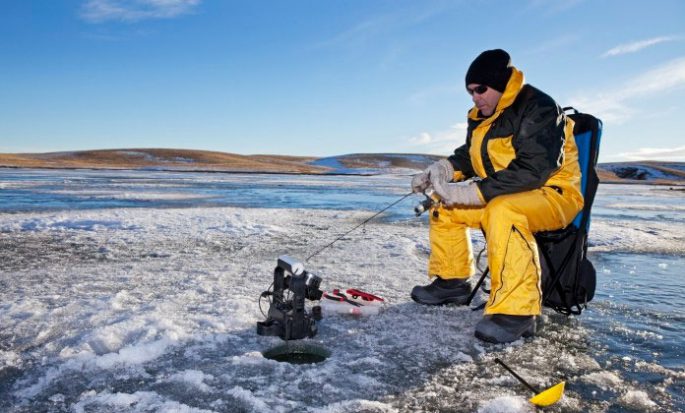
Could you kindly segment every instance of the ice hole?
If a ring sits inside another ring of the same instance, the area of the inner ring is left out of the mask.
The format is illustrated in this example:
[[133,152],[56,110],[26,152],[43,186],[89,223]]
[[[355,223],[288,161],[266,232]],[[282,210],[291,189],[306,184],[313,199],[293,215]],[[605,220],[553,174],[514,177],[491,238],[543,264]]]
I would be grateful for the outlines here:
[[323,347],[312,343],[294,342],[287,342],[264,351],[262,354],[266,358],[280,362],[285,362],[293,364],[311,364],[323,362],[331,355],[330,351]]

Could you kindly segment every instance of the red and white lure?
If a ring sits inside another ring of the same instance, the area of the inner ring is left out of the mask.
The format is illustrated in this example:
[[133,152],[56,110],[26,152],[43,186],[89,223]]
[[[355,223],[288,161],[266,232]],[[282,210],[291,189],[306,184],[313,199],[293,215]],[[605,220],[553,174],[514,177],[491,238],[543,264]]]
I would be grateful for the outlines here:
[[320,303],[323,315],[334,313],[341,314],[364,315],[373,315],[378,314],[386,300],[381,297],[358,289],[347,289],[344,294],[338,288],[330,292],[324,293]]

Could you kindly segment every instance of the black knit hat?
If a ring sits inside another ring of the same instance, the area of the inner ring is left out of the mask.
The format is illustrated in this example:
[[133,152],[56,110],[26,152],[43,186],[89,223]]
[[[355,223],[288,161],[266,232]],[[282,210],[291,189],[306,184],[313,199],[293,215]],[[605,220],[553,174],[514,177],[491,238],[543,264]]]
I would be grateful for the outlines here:
[[466,85],[473,84],[479,84],[488,86],[498,91],[503,93],[511,75],[511,60],[509,54],[505,51],[501,49],[483,51],[471,64],[466,74],[465,80]]

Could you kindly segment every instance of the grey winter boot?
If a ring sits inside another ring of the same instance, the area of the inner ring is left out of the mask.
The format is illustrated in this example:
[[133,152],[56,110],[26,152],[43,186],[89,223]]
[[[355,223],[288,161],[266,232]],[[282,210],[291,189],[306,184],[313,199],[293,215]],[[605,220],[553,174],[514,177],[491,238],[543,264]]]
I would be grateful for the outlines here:
[[470,283],[465,279],[443,279],[438,276],[434,279],[432,283],[426,286],[415,286],[411,292],[411,298],[417,303],[429,305],[458,304],[460,305],[465,303],[472,291]]
[[497,314],[485,315],[477,324],[475,330],[475,336],[482,340],[493,343],[506,343],[514,341],[522,337],[528,337],[533,336],[536,332],[536,327],[535,316],[522,316]]

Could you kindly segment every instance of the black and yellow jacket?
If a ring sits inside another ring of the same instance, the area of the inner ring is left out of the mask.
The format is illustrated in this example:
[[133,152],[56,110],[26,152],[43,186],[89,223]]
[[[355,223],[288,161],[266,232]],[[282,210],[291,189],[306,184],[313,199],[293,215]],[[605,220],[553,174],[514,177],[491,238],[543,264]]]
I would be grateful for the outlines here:
[[529,85],[524,85],[523,73],[512,67],[512,74],[494,113],[486,118],[482,118],[477,108],[473,106],[468,115],[467,142],[455,150],[453,155],[448,158],[454,167],[456,181],[476,176],[483,178],[478,183],[481,196],[486,202],[499,195],[521,192],[549,186],[566,196],[570,196],[581,206],[583,201],[580,188],[580,171],[576,146],[573,134],[573,121],[565,116],[553,99],[541,91]]

